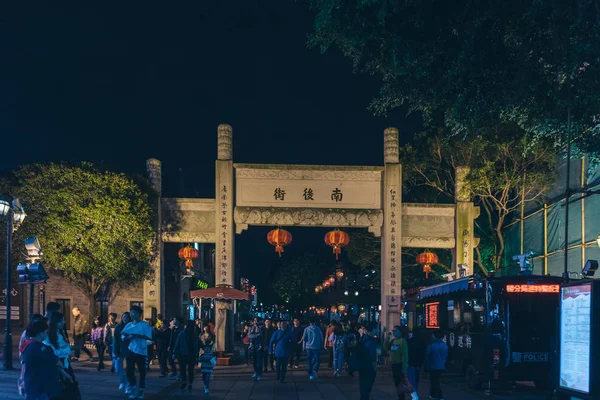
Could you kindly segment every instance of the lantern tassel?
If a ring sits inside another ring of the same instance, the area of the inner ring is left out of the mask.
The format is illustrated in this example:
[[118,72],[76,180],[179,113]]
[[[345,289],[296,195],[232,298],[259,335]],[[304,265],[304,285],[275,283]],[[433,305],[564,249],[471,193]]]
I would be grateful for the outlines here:
[[277,244],[275,248],[275,250],[278,254],[280,258],[281,257],[281,253],[284,252],[283,246],[282,246],[278,244]]
[[341,252],[341,248],[336,246],[333,250],[336,256],[336,261],[338,258],[338,257]]

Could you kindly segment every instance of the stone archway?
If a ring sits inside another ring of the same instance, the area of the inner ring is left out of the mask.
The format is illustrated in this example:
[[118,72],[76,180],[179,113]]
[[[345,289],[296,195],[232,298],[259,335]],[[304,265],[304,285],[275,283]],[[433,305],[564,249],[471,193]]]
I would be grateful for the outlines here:
[[[216,199],[161,199],[159,206],[161,220],[159,226],[160,250],[163,242],[213,242],[216,248],[215,275],[216,284],[233,286],[235,281],[234,246],[235,236],[252,225],[287,226],[362,227],[381,237],[381,319],[382,329],[387,330],[400,322],[401,276],[401,247],[455,248],[454,273],[460,264],[468,276],[473,273],[473,248],[476,240],[473,236],[473,222],[480,212],[468,199],[460,196],[453,205],[402,203],[402,171],[398,156],[399,150],[398,130],[390,127],[384,131],[384,166],[336,166],[300,165],[234,164],[232,150],[232,127],[222,124],[218,128],[218,158],[216,162]],[[155,265],[156,277],[145,285],[144,296],[160,310],[164,308],[164,289],[162,285],[162,254]],[[232,326],[227,322],[231,317],[231,311],[224,321],[216,321],[218,350],[224,351],[233,340]],[[160,161],[148,160],[148,171],[155,188],[160,194]],[[457,173],[457,193],[463,193],[461,175]],[[153,299],[149,292],[153,290],[160,295]]]

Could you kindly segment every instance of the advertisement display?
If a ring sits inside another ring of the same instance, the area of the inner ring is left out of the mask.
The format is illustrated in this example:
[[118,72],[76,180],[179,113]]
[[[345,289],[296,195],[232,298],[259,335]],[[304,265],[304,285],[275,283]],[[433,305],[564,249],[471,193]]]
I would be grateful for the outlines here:
[[561,319],[560,328],[560,355],[559,380],[560,387],[566,389],[586,394],[590,393],[591,334],[592,290],[591,282],[581,285],[561,287],[560,306]]

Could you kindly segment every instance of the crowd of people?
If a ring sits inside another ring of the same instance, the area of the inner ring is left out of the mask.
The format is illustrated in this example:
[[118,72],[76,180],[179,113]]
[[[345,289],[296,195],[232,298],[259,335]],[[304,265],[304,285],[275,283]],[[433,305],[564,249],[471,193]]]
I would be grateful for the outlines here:
[[[99,318],[94,318],[91,332],[87,332],[86,322],[79,309],[72,309],[75,321],[72,345],[65,328],[65,318],[58,303],[49,302],[44,316],[35,314],[21,338],[19,349],[22,365],[18,387],[28,400],[49,399],[82,399],[71,363],[78,362],[82,351],[92,360],[92,354],[86,346],[89,337],[97,352],[98,370],[104,369],[105,354],[112,359],[111,370],[118,377],[118,388],[131,399],[144,399],[147,371],[153,359],[159,360],[160,376],[181,380],[181,390],[192,390],[196,365],[200,364],[205,393],[209,393],[210,377],[216,362],[213,349],[215,343],[214,326],[207,321],[192,320],[185,322],[177,316],[167,323],[160,313],[154,325],[142,319],[142,309],[136,305],[121,315],[120,322],[116,313],[110,313],[107,324],[101,324]],[[284,383],[288,368],[299,369],[302,353],[306,361],[308,380],[318,381],[322,352],[327,352],[328,367],[333,370],[333,377],[340,377],[345,369],[351,377],[358,373],[360,400],[367,400],[373,387],[377,372],[379,344],[390,360],[393,380],[401,400],[410,395],[412,400],[417,400],[421,371],[426,365],[430,378],[430,399],[444,399],[439,379],[444,369],[448,351],[442,331],[435,331],[429,344],[398,325],[382,339],[377,322],[371,322],[361,325],[333,320],[327,325],[310,320],[303,326],[300,320],[274,322],[268,319],[255,318],[252,323],[243,327],[241,341],[245,348],[247,364],[252,364],[254,380],[260,381],[264,372],[275,372],[277,382]]]
[[[118,378],[118,388],[131,399],[141,399],[145,398],[146,373],[152,361],[157,357],[160,369],[160,377],[166,377],[171,369],[170,378],[181,380],[181,389],[191,391],[194,378],[194,368],[199,362],[203,380],[205,393],[209,393],[210,376],[217,360],[213,354],[214,338],[214,326],[207,321],[187,321],[186,326],[180,317],[173,318],[168,325],[161,314],[157,315],[157,322],[152,326],[142,319],[142,308],[133,305],[130,311],[122,314],[120,322],[116,313],[110,313],[107,324],[102,324],[98,317],[94,318],[92,328],[88,333],[87,322],[78,307],[72,310],[74,318],[73,341],[69,339],[65,324],[65,317],[60,311],[60,304],[51,301],[47,305],[45,315],[35,314],[20,339],[19,351],[22,367],[18,382],[19,392],[29,400],[82,399],[71,363],[80,361],[81,352],[87,353],[89,362],[93,360],[93,355],[86,345],[89,339],[97,352],[98,370],[104,369],[105,355],[112,359],[111,370]],[[136,380],[136,369],[140,378]]]
[[352,377],[358,371],[360,400],[368,400],[376,378],[378,360],[377,349],[381,343],[384,352],[390,359],[394,383],[398,390],[398,398],[404,400],[408,395],[413,400],[418,400],[418,389],[422,369],[426,366],[430,376],[430,400],[444,400],[440,384],[440,377],[445,367],[448,350],[441,331],[435,331],[429,344],[409,331],[397,325],[386,337],[381,338],[378,323],[371,322],[360,325],[352,322],[344,323],[334,320],[327,325],[310,319],[304,327],[299,319],[294,319],[291,326],[287,320],[274,322],[269,319],[254,318],[251,324],[244,325],[241,335],[241,341],[246,351],[246,363],[253,366],[254,372],[252,376],[255,380],[260,381],[264,372],[275,372],[277,382],[285,383],[287,368],[299,368],[301,353],[305,353],[308,379],[314,381],[319,379],[321,351],[327,352],[328,367],[333,370],[333,377],[340,377],[344,370]]

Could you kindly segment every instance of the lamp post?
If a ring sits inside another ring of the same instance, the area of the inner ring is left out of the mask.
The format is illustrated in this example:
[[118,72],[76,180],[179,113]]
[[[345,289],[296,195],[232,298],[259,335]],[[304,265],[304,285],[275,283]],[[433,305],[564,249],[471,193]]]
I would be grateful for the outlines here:
[[11,248],[12,234],[22,223],[26,215],[20,203],[19,199],[13,199],[12,204],[3,198],[0,198],[0,219],[6,219],[7,230],[6,231],[6,309],[6,319],[4,345],[3,354],[4,352],[3,369],[8,370],[13,369],[12,360],[12,343],[11,320],[11,267]]

